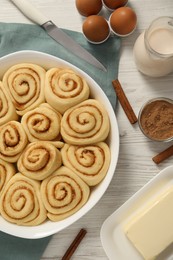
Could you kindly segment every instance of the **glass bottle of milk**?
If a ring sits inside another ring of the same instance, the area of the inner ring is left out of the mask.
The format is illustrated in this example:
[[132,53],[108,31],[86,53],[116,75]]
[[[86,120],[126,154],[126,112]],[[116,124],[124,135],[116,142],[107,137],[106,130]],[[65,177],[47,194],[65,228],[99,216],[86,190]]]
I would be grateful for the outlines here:
[[160,17],[153,21],[147,30],[144,31],[137,39],[134,46],[133,52],[136,65],[139,71],[140,71],[144,74],[149,76],[156,77],[164,76],[172,72],[173,72],[173,17],[167,17],[163,16],[165,17]]

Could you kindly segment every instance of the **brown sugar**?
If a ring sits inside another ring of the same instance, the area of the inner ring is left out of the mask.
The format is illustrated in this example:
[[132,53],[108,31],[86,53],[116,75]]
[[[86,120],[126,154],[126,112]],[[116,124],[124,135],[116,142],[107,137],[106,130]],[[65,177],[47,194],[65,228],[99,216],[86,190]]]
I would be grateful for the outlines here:
[[140,118],[140,125],[142,129],[142,130],[146,135],[152,139],[159,140],[165,140],[170,138],[173,137],[173,103],[169,102],[165,100],[154,100],[146,105],[142,111]]

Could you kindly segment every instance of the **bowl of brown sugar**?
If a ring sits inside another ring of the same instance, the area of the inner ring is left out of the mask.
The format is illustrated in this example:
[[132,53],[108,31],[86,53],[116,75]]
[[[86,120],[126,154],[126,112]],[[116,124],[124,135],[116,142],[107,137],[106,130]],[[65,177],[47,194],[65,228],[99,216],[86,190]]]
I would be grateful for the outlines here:
[[168,142],[173,140],[173,100],[168,98],[158,97],[160,98],[155,98],[151,99],[144,104],[140,110],[139,114],[138,119],[139,126],[144,135],[152,140],[157,141]]

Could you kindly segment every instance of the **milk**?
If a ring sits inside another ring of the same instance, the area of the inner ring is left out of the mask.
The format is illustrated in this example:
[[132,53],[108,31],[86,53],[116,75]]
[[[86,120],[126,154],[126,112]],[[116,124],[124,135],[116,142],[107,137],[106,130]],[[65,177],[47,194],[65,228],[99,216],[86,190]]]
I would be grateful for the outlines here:
[[[161,17],[156,20],[158,26],[152,26],[138,37],[135,43],[133,51],[134,57],[138,70],[145,74],[149,76],[156,77],[167,75],[173,71],[173,25],[169,26],[169,22],[165,20],[166,19],[170,20],[170,17]],[[162,27],[162,23],[158,23],[158,19],[164,19],[164,27]]]
[[152,49],[161,54],[167,54],[165,55],[173,54],[173,31],[169,29],[164,28],[166,29],[159,28],[161,29],[157,29],[152,32],[149,37],[149,43]]

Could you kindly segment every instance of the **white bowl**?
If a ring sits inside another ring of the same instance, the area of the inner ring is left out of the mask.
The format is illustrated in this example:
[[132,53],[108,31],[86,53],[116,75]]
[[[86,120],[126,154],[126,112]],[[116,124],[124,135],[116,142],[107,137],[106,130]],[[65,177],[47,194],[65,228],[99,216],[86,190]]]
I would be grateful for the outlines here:
[[111,154],[111,160],[109,169],[106,176],[102,182],[92,189],[92,191],[88,201],[80,210],[71,216],[61,221],[57,222],[52,222],[48,220],[44,223],[38,226],[28,227],[22,226],[18,226],[14,224],[8,222],[0,216],[0,230],[4,232],[15,236],[24,238],[35,239],[45,237],[51,235],[60,231],[67,227],[79,219],[87,213],[100,199],[105,192],[109,185],[115,172],[115,170],[117,163],[119,151],[119,134],[116,117],[112,107],[108,99],[105,94],[96,82],[89,76],[84,72],[78,68],[71,64],[63,60],[53,56],[43,53],[35,51],[20,51],[0,58],[0,80],[5,72],[10,66],[23,62],[34,63],[42,66],[46,69],[53,67],[68,67],[74,70],[87,80],[90,86],[91,96],[101,102],[109,114],[111,127],[110,128],[110,133],[108,139],[108,144],[110,148]]

